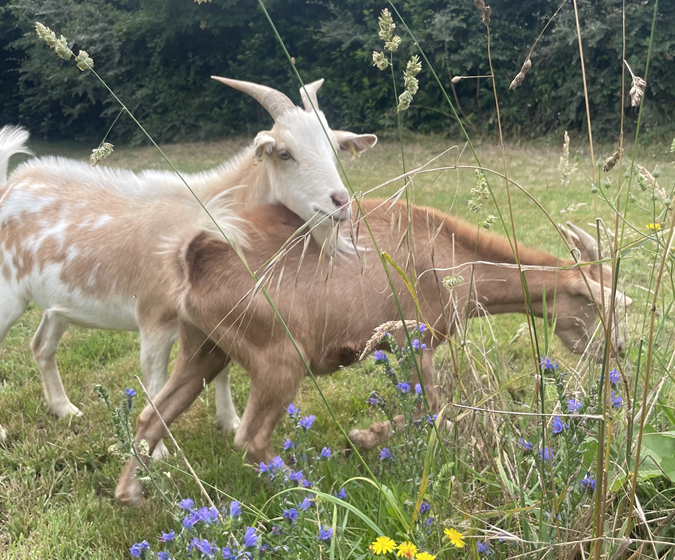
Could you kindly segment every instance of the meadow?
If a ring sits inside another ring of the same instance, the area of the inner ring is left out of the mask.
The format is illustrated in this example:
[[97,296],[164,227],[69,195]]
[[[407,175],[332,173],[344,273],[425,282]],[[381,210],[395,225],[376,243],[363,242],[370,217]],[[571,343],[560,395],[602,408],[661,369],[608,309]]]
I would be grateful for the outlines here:
[[[61,345],[57,359],[67,392],[84,416],[60,421],[50,416],[42,399],[39,375],[30,355],[29,342],[39,323],[41,310],[32,305],[0,347],[0,421],[9,436],[0,446],[0,557],[5,558],[128,558],[130,546],[147,538],[153,547],[160,532],[179,528],[180,510],[167,507],[161,492],[174,504],[187,496],[204,505],[199,489],[177,456],[154,462],[152,470],[160,485],[149,485],[145,502],[138,508],[121,508],[114,500],[114,487],[125,458],[114,448],[117,441],[110,414],[94,389],[95,383],[107,388],[116,406],[128,386],[141,392],[134,376],[140,375],[138,334],[70,328]],[[594,500],[580,483],[586,473],[572,467],[555,484],[569,484],[565,512],[551,520],[551,496],[542,492],[537,475],[536,440],[542,418],[497,414],[493,411],[532,412],[538,411],[534,385],[536,375],[528,335],[516,337],[525,315],[512,315],[471,320],[462,347],[459,373],[451,365],[446,348],[435,354],[443,402],[476,407],[473,411],[449,406],[446,413],[454,422],[454,431],[444,434],[437,465],[451,465],[453,480],[428,492],[435,524],[462,532],[469,545],[461,550],[430,536],[426,549],[444,558],[476,557],[486,544],[494,557],[542,556],[577,557],[579,547],[556,547],[553,543],[580,541],[592,534],[588,515]],[[618,172],[596,173],[608,177],[608,184],[591,193],[591,167],[584,138],[571,138],[570,156],[579,165],[564,188],[558,166],[562,151],[562,138],[552,137],[542,142],[511,142],[504,152],[509,178],[529,192],[558,224],[570,220],[590,231],[597,212],[613,230],[615,214],[597,195],[616,195]],[[261,508],[272,518],[281,514],[268,501],[278,490],[233,448],[232,435],[219,432],[214,425],[214,396],[208,386],[196,403],[172,426],[172,431],[217,506],[238,500],[248,515]],[[626,239],[637,243],[622,259],[619,287],[635,300],[628,312],[628,351],[621,364],[638,397],[644,391],[637,377],[647,329],[646,316],[658,249],[655,240],[668,230],[650,231],[645,226],[655,221],[650,193],[641,191],[634,180],[635,203],[629,204],[625,218],[636,227]],[[368,358],[360,364],[318,380],[336,418],[347,432],[385,417],[367,401],[372,393],[393,396],[381,367]],[[347,480],[368,475],[329,416],[312,381],[306,378],[296,401],[303,413],[317,416],[305,443],[307,450],[332,449],[331,460],[317,469],[324,492],[336,493]],[[668,261],[659,307],[652,379],[659,392],[650,394],[648,424],[653,431],[667,432],[673,426],[672,355],[672,261]],[[490,200],[478,216],[466,210],[476,178],[471,169],[451,169],[415,176],[409,188],[412,200],[476,222],[496,212]],[[672,489],[657,456],[658,469],[650,462],[649,475],[641,478],[638,493],[645,517],[635,521],[643,538],[653,540],[644,557],[672,557],[672,547],[661,544],[672,530]],[[629,492],[624,459],[630,421],[640,409],[640,404],[612,413],[614,440],[607,444],[611,460],[606,520],[607,551],[616,551],[625,523],[625,501]],[[380,197],[392,195],[403,181],[369,192],[402,172],[401,146],[395,139],[384,137],[372,151],[343,165],[354,191]],[[513,219],[520,243],[566,257],[569,251],[540,208],[515,187],[512,191]],[[406,169],[415,169],[442,154],[431,166],[474,165],[460,139],[406,134],[402,142]],[[168,145],[162,148],[180,171],[193,172],[215,166],[248,145],[248,138],[212,142]],[[356,479],[345,485],[348,501],[387,528],[396,541],[410,538],[391,520],[396,517],[370,485]],[[582,363],[554,338],[542,352],[558,363],[577,393],[590,395],[601,367],[592,361]],[[340,509],[338,526],[346,544],[322,550],[326,557],[369,558],[368,543],[376,537]],[[403,458],[391,472],[377,449],[364,457],[380,481],[387,484],[405,509],[418,498],[402,490],[408,476],[417,482],[421,472],[407,473]],[[636,149],[636,163],[661,170],[658,182],[672,194],[675,173],[670,145],[654,144]],[[155,148],[118,146],[105,164],[138,170],[167,167]],[[92,147],[35,142],[30,143],[37,153],[86,159]],[[492,142],[479,142],[475,147],[483,167],[503,173],[502,150]],[[237,365],[232,376],[234,402],[241,415],[247,399],[248,377]],[[501,211],[508,209],[504,181],[489,177]],[[283,440],[293,437],[293,424],[289,420],[278,427],[274,444],[281,453]],[[547,412],[560,411],[555,382],[546,391]],[[520,436],[535,441],[534,458],[525,456]],[[592,454],[587,440],[596,438],[596,426],[588,426],[584,454]],[[613,146],[596,147],[596,159],[610,156]],[[668,524],[658,537],[651,534],[665,518]],[[503,531],[514,536],[503,545]],[[138,401],[132,412],[133,420],[140,407]],[[401,441],[387,447],[399,450]]]

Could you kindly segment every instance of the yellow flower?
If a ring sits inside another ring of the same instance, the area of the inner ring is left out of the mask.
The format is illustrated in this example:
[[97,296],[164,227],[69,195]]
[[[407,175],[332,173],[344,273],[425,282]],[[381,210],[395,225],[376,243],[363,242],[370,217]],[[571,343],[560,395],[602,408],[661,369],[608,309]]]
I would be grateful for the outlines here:
[[646,226],[649,230],[656,231],[660,231],[661,229],[661,224],[659,223],[649,223],[651,224],[647,224]]
[[423,552],[417,555],[415,560],[435,560],[436,556],[432,555],[427,552]]
[[379,537],[371,544],[374,554],[378,555],[383,554],[387,554],[393,551],[396,547],[396,543],[390,538],[386,536]]
[[417,547],[413,543],[409,542],[404,542],[398,545],[398,549],[397,556],[406,558],[412,560],[415,556],[417,552]]
[[465,545],[464,538],[463,534],[453,528],[448,530],[447,527],[444,531],[445,535],[450,541],[453,545],[459,548],[463,548]]

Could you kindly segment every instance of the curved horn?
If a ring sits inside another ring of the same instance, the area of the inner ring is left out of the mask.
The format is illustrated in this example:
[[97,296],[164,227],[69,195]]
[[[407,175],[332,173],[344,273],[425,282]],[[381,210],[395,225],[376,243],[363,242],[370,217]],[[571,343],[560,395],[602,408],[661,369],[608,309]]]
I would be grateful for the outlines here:
[[567,225],[578,238],[587,252],[591,260],[595,261],[599,260],[599,254],[596,240],[589,234],[584,230],[576,226],[570,222],[567,222]]
[[302,88],[300,88],[300,92],[304,107],[307,112],[312,112],[313,110],[312,103],[318,112],[319,106],[317,98],[316,93],[323,83],[325,79],[320,79],[318,80],[306,85]]
[[275,121],[283,113],[290,109],[295,107],[292,101],[284,94],[272,88],[250,82],[236,80],[214,76],[212,78],[241,91],[255,98],[269,113]]

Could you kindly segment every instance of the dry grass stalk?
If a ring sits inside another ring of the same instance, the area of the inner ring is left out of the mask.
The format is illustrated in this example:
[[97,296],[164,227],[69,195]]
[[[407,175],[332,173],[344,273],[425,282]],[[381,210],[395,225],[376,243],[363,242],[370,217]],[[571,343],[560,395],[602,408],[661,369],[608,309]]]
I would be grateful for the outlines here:
[[[399,320],[400,321],[389,321],[379,326],[374,330],[374,334],[368,341],[363,352],[359,357],[359,360],[363,360],[379,343],[388,333],[402,328],[404,322]],[[407,329],[412,329],[417,328],[418,323],[414,320],[406,320],[405,325]]]
[[491,8],[488,6],[486,6],[484,0],[473,0],[476,7],[482,14],[483,23],[487,26],[489,26],[491,13]]
[[629,93],[631,100],[631,106],[634,107],[639,106],[646,87],[646,81],[639,77],[634,74],[628,63],[624,59],[624,62],[630,73],[632,77],[632,85]]
[[509,87],[510,90],[514,89],[521,85],[524,80],[525,76],[531,67],[532,63],[529,57],[524,63],[520,71],[516,76],[511,83]]
[[603,171],[607,173],[615,166],[623,152],[623,148],[617,148],[613,154],[608,158],[606,160],[603,167]]
[[565,130],[564,135],[564,140],[562,154],[560,159],[558,168],[561,175],[561,186],[565,189],[569,184],[571,175],[577,168],[577,163],[570,163],[569,158],[569,148],[570,142],[568,133]]

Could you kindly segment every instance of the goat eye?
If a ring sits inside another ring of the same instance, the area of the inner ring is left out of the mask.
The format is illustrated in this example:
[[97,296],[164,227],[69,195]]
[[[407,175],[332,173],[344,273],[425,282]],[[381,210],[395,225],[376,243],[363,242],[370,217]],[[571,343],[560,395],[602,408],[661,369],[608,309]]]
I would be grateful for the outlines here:
[[292,159],[291,153],[284,149],[282,149],[278,151],[278,154],[279,158],[283,160],[287,160]]

